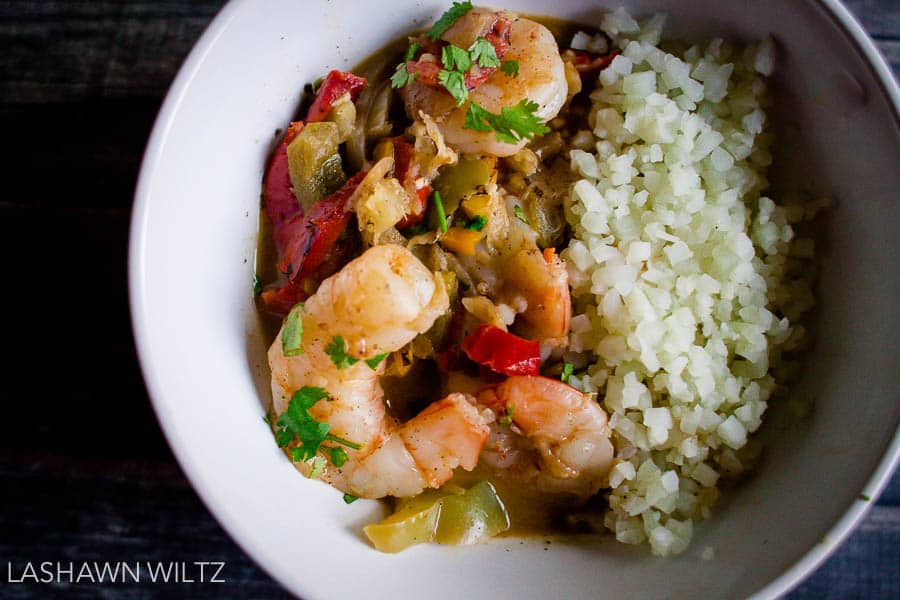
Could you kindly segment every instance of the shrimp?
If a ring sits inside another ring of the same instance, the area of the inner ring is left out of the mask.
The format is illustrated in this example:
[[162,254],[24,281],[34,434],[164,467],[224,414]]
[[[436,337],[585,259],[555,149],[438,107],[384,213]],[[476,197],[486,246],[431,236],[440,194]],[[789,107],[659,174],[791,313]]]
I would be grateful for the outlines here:
[[[524,299],[527,305],[521,316],[524,322],[523,333],[526,337],[540,340],[543,344],[551,346],[565,346],[568,342],[568,335],[572,313],[572,306],[568,281],[568,275],[564,261],[557,256],[552,248],[545,249],[542,253],[537,247],[533,246],[518,251],[507,260],[505,271],[505,284],[504,295],[514,298],[518,295]],[[517,304],[514,299],[511,304]]]
[[592,397],[558,380],[537,376],[512,376],[494,388],[487,388],[479,393],[478,402],[498,414],[506,414],[514,427],[495,426],[483,456],[499,473],[522,479],[543,491],[566,492],[585,498],[595,494],[603,484],[613,461],[613,453],[606,413]]
[[[325,350],[339,336],[344,338],[348,355],[362,360],[400,349],[419,334],[428,330],[437,318],[449,309],[449,301],[442,277],[432,274],[412,253],[400,245],[375,245],[324,282],[301,310],[303,354],[285,357],[280,334],[269,350],[268,357],[272,375],[273,408],[278,415],[286,410],[293,393],[304,386],[324,387],[331,399],[317,402],[308,412],[317,421],[330,423],[330,433],[360,446],[359,450],[345,449],[349,459],[340,467],[328,463],[320,477],[344,492],[360,497],[413,496],[427,487],[437,487],[450,478],[457,467],[473,469],[489,431],[490,412],[476,407],[474,397],[457,393],[433,403],[413,419],[401,424],[386,413],[383,391],[378,381],[386,361],[373,368],[363,360],[339,369]],[[298,467],[308,475],[311,465],[300,463]]]
[[[511,156],[528,142],[525,138],[514,144],[497,141],[494,133],[464,128],[469,103],[475,102],[488,111],[499,114],[502,108],[512,106],[527,98],[539,105],[535,115],[544,121],[554,118],[565,103],[568,91],[564,66],[555,40],[551,32],[539,23],[504,12],[496,12],[482,8],[474,8],[459,19],[441,36],[442,40],[466,49],[480,36],[486,37],[496,46],[501,44],[488,36],[501,35],[504,48],[503,61],[516,60],[519,65],[518,77],[512,77],[499,70],[492,71],[484,82],[473,81],[466,84],[478,85],[469,92],[469,100],[459,107],[446,91],[423,82],[415,81],[403,88],[402,92],[408,114],[415,119],[421,111],[432,116],[451,147],[462,153]],[[504,26],[498,27],[496,22],[509,21],[508,29]],[[505,39],[508,34],[509,43],[505,48]],[[432,61],[438,60],[432,54]]]

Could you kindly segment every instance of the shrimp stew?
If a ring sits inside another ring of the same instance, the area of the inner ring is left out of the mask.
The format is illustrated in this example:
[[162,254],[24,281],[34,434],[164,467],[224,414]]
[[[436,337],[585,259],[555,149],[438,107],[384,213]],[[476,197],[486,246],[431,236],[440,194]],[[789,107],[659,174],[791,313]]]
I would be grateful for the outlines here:
[[766,42],[738,52],[718,39],[707,46],[659,45],[663,21],[658,15],[639,23],[622,10],[612,12],[591,30],[457,1],[432,25],[379,51],[351,72],[331,71],[310,88],[297,119],[285,128],[264,172],[256,293],[262,318],[271,325],[271,424],[277,443],[302,474],[337,488],[345,501],[386,498],[395,506],[392,516],[364,528],[375,549],[393,553],[416,543],[471,544],[505,532],[610,531],[623,543],[648,542],[656,555],[674,554],[686,548],[693,522],[707,516],[718,495],[717,480],[749,469],[758,451],[751,438],[775,384],[767,362],[793,334],[793,322],[807,309],[772,294],[792,272],[784,261],[762,261],[787,256],[791,227],[786,210],[761,195],[766,165],[765,82],[773,60]]

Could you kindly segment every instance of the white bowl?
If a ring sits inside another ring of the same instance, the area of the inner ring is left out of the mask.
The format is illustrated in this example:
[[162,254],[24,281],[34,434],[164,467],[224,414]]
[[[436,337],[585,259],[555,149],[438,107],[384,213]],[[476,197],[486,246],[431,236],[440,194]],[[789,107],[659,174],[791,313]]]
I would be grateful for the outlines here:
[[[848,12],[835,1],[639,0],[624,3],[638,16],[662,9],[669,13],[668,37],[757,39],[772,32],[782,53],[777,80],[783,104],[782,182],[799,181],[839,202],[825,221],[818,317],[813,327],[817,341],[803,384],[794,392],[816,398],[814,413],[803,426],[769,426],[766,456],[758,470],[698,529],[691,549],[675,559],[655,559],[644,549],[609,542],[578,546],[506,539],[467,549],[422,545],[396,555],[378,554],[360,536],[361,525],[383,510],[373,501],[345,506],[338,491],[300,476],[280,452],[262,418],[268,397],[263,343],[257,330],[251,289],[261,174],[276,128],[283,128],[295,110],[302,86],[331,68],[349,68],[386,42],[434,19],[447,5],[436,0],[381,3],[346,0],[234,0],[222,10],[186,61],[165,101],[148,146],[134,204],[130,258],[131,311],[144,375],[161,425],[184,471],[220,523],[263,568],[303,598],[497,598],[513,596],[550,598],[775,597],[797,583],[841,543],[867,509],[858,494],[877,495],[900,454],[898,383],[897,271],[900,176],[899,91],[882,59]],[[604,4],[574,0],[508,0],[506,8],[594,23]],[[716,559],[704,562],[698,555],[711,545]]]

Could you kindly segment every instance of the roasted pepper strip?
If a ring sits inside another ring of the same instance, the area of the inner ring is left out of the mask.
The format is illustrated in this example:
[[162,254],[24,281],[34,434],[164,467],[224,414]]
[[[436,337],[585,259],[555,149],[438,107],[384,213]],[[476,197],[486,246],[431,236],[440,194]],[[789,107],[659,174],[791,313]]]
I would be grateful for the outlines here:
[[598,55],[580,50],[567,49],[562,55],[563,59],[572,63],[580,74],[584,74],[591,73],[605,69],[613,60],[617,56],[621,54],[620,50],[614,50],[604,55]]
[[348,180],[340,190],[316,203],[312,206],[308,215],[297,215],[284,225],[292,229],[293,236],[285,242],[285,249],[277,268],[288,276],[291,281],[298,280],[314,272],[325,260],[340,236],[346,228],[351,218],[351,211],[347,202],[367,173],[363,171]]
[[507,375],[538,375],[540,366],[540,346],[537,340],[527,340],[503,331],[495,326],[487,325],[481,325],[462,342],[461,347],[468,357],[475,362],[486,366],[495,372]]
[[[287,220],[293,217],[301,210],[298,200],[293,194],[287,152],[287,147],[304,127],[304,122],[292,122],[289,127],[283,139],[272,156],[267,167],[263,183],[263,205],[274,229],[277,244],[277,231]],[[278,247],[279,255],[282,249]]]
[[355,101],[359,94],[363,90],[367,83],[366,79],[347,72],[332,70],[326,77],[319,89],[315,99],[308,111],[306,122],[324,121],[330,112],[335,101],[345,94],[350,93],[351,101]]

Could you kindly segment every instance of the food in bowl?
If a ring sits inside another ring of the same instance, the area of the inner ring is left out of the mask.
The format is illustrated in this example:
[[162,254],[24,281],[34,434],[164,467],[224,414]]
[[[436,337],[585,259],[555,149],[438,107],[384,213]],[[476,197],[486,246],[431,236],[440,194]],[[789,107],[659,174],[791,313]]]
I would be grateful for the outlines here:
[[766,81],[775,63],[772,40],[740,49],[721,40],[693,46],[662,42],[663,16],[638,23],[622,9],[607,14],[596,32],[456,1],[430,29],[383,49],[352,72],[332,71],[317,85],[303,120],[291,123],[266,166],[258,273],[260,311],[277,318],[268,355],[273,402],[270,418],[277,442],[303,474],[336,486],[348,503],[360,498],[394,498],[395,514],[364,529],[376,548],[393,553],[418,542],[468,544],[502,533],[570,529],[610,530],[621,543],[647,543],[663,557],[685,550],[694,522],[709,516],[723,478],[735,478],[751,467],[760,450],[753,438],[770,398],[787,380],[806,337],[800,319],[812,306],[812,239],[794,237],[794,227],[813,216],[824,202],[778,204],[764,195],[772,138],[766,131]]

